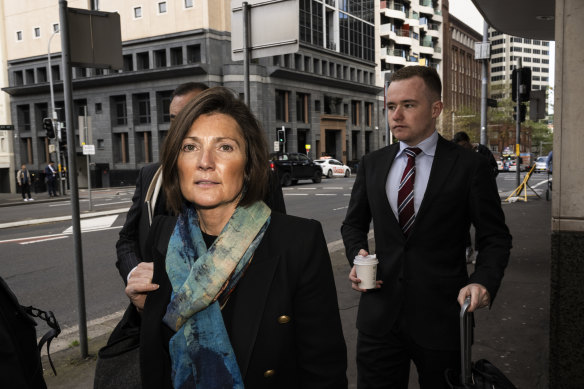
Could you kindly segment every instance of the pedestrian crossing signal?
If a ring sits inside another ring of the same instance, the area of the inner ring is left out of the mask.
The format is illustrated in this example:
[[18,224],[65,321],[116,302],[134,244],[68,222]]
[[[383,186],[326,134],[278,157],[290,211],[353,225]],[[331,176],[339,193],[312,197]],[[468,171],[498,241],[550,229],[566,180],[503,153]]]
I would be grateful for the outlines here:
[[43,129],[45,130],[47,138],[54,139],[55,137],[55,133],[52,119],[48,118],[44,118],[43,121]]

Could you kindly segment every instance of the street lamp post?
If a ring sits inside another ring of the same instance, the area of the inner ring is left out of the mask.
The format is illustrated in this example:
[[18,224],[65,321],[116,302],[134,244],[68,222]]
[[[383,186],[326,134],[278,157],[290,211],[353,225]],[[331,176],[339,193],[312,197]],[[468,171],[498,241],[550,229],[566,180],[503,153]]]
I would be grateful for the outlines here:
[[59,189],[60,195],[64,195],[65,191],[64,190],[63,181],[61,175],[62,166],[61,165],[60,147],[59,143],[61,136],[61,126],[55,126],[57,119],[57,115],[55,107],[53,81],[52,74],[51,57],[50,46],[52,39],[56,34],[60,32],[59,28],[52,33],[49,39],[48,44],[48,68],[50,89],[51,107],[51,116],[53,128],[57,128],[57,132],[55,142],[55,146],[57,157],[58,171]]

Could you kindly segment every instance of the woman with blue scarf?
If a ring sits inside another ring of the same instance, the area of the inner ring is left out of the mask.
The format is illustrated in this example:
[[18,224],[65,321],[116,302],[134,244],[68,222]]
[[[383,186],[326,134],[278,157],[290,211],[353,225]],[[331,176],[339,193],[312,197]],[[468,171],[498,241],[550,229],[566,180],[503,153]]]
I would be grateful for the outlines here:
[[245,104],[226,88],[216,87],[203,92],[182,110],[171,127],[162,153],[163,183],[168,206],[176,216],[157,216],[153,221],[149,237],[153,268],[152,279],[131,277],[125,292],[132,298],[139,293],[148,293],[141,316],[140,359],[142,386],[146,388],[195,388],[199,389],[256,388],[297,388],[346,389],[346,353],[330,259],[320,223],[271,211],[263,202],[268,178],[268,148],[260,125]]

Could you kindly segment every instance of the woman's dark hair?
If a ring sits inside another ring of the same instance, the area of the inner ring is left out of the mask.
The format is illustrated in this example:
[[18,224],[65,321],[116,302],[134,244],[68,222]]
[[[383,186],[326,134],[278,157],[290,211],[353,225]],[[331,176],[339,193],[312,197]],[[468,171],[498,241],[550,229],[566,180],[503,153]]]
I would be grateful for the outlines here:
[[221,114],[228,115],[236,121],[245,141],[246,159],[242,196],[238,205],[243,206],[249,205],[264,198],[268,184],[268,147],[260,124],[244,102],[237,98],[232,91],[224,87],[213,87],[202,92],[186,105],[177,116],[175,121],[171,125],[163,147],[161,162],[163,167],[163,184],[166,196],[167,208],[175,214],[181,213],[183,198],[180,188],[177,163],[183,141],[195,120],[206,114]]

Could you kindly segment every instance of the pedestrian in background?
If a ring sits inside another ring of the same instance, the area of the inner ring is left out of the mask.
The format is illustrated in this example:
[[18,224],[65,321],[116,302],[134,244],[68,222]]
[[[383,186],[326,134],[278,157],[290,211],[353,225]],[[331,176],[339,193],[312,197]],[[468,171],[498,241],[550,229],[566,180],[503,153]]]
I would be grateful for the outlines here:
[[[17,182],[20,188],[23,200],[24,201],[30,201],[35,200],[31,197],[30,190],[31,180],[31,176],[25,164],[22,164],[21,169],[17,173]],[[28,198],[25,197],[27,194]]]
[[56,190],[56,186],[57,172],[54,166],[54,161],[50,160],[47,166],[46,166],[44,170],[45,176],[45,181],[47,185],[47,188],[49,196],[52,197],[57,196]]
[[[365,155],[360,162],[347,213],[341,230],[347,256],[352,267],[349,277],[353,289],[362,292],[357,317],[357,352],[358,388],[407,388],[411,361],[416,365],[421,389],[448,388],[443,372],[448,368],[460,372],[459,309],[468,295],[471,299],[469,311],[492,305],[510,256],[511,238],[505,222],[496,183],[485,158],[445,140],[436,132],[436,123],[443,107],[441,100],[441,81],[435,69],[422,66],[407,66],[392,74],[386,97],[389,127],[392,133],[400,142]],[[377,287],[370,290],[360,289],[353,261],[356,255],[369,255],[368,236],[372,220],[377,258]],[[481,250],[473,273],[469,276],[465,259],[465,239],[471,223],[475,225]]]
[[[452,140],[455,143],[463,147],[474,151],[487,158],[489,165],[495,178],[499,173],[497,163],[492,153],[489,148],[481,144],[474,145],[470,142],[470,138],[466,132],[460,131],[455,134]],[[475,237],[475,247],[473,248],[470,233],[469,233],[466,240],[466,260],[468,264],[476,262],[476,256],[478,253],[479,248],[477,244],[477,240]]]

